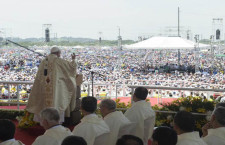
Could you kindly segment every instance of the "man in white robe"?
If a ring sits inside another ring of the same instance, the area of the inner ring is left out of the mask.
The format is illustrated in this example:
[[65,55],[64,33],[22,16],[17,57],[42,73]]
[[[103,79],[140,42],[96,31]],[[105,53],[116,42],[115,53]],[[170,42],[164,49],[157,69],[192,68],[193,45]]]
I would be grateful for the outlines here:
[[195,120],[193,115],[189,112],[183,111],[177,112],[174,118],[174,129],[177,133],[178,137],[177,145],[208,145],[200,138],[199,133],[200,132],[194,131],[195,124]]
[[0,119],[0,145],[24,145],[21,141],[17,140],[14,139],[15,132],[16,128],[14,123],[12,121],[5,119]]
[[61,50],[57,47],[53,47],[51,50],[51,54],[44,59],[41,63],[38,70],[35,80],[34,84],[31,91],[26,109],[28,112],[36,114],[35,115],[35,121],[39,121],[40,117],[40,112],[44,109],[48,107],[52,107],[56,108],[59,112],[61,117],[61,122],[65,121],[64,120],[64,116],[66,117],[70,117],[70,112],[74,110],[76,102],[75,103],[76,97],[76,71],[75,54],[71,55],[72,59],[72,62],[67,61],[60,58]]
[[59,124],[59,122],[60,118],[59,113],[56,109],[52,108],[45,108],[41,113],[41,123],[42,127],[46,130],[44,134],[36,138],[32,145],[61,145],[62,141],[68,136],[72,135],[72,132],[67,128],[66,128]]
[[110,130],[109,138],[107,144],[110,145],[115,145],[118,138],[119,138],[123,135],[128,134],[130,134],[130,130],[132,126],[130,120],[129,120],[125,117],[121,111],[116,111],[116,102],[113,100],[109,99],[105,99],[101,101],[100,107],[100,111],[104,119],[104,120],[108,126],[109,126]]
[[84,97],[81,102],[81,111],[84,116],[81,121],[77,126],[76,125],[73,131],[72,131],[75,136],[79,136],[84,138],[87,143],[87,145],[107,145],[107,141],[108,137],[110,131],[109,128],[105,122],[105,121],[98,117],[94,112],[96,111],[97,107],[97,99],[93,97]]
[[133,102],[132,107],[127,110],[124,115],[133,123],[134,123],[133,128],[131,131],[131,134],[136,136],[142,139],[145,145],[149,144],[148,143],[148,140],[151,138],[153,131],[155,123],[155,112],[151,107],[150,103],[145,101],[147,97],[148,93],[148,91],[146,88],[142,87],[138,87],[137,89],[136,87],[134,94],[133,93],[133,98],[134,104]]
[[219,107],[215,109],[211,117],[211,118],[210,122],[205,125],[202,130],[203,132],[203,140],[209,145],[225,145],[225,107]]

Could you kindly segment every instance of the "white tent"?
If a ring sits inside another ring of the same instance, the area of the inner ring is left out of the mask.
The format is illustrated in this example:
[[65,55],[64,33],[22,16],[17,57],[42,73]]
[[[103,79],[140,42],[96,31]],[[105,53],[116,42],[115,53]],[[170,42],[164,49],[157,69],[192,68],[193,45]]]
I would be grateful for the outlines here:
[[[194,49],[196,44],[195,42],[179,37],[152,37],[148,39],[134,44],[129,45],[125,45],[124,48],[131,49]],[[199,43],[199,48],[207,48],[211,46]]]

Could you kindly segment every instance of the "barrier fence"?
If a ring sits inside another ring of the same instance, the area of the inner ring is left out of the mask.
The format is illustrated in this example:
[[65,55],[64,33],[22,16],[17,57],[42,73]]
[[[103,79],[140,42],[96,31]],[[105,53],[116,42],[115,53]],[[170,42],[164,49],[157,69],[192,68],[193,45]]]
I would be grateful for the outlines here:
[[[25,88],[32,88],[33,82],[29,81],[0,81],[1,89],[2,91],[2,87],[5,87],[6,93],[8,90],[8,93],[4,95],[1,90],[0,98],[0,105],[17,105],[17,109],[20,109],[20,105],[26,105],[29,97],[29,90],[28,93],[21,93],[24,87]],[[115,84],[94,84],[94,96],[95,96],[99,99],[101,99],[99,93],[102,89],[106,89],[107,93],[108,92],[107,96],[103,96],[103,98],[107,97],[110,98],[127,97],[131,97],[131,102],[132,102],[132,94],[134,93],[134,89],[138,87],[140,87],[140,85],[135,85]],[[223,93],[225,92],[225,89],[212,89],[192,88],[185,88],[169,87],[153,86],[145,85],[141,85],[152,91],[155,91],[159,92],[164,91],[164,92],[169,91],[176,91],[179,93],[178,96],[181,96],[182,93],[186,91],[191,92],[199,92],[197,93],[203,92],[207,94],[207,98],[211,94],[216,92]],[[81,90],[88,89],[86,90],[87,96],[91,96],[91,88],[91,83],[85,83],[81,85]],[[163,94],[158,94],[157,100],[157,104],[162,103]],[[13,87],[17,90],[13,92],[11,91]],[[149,95],[152,97],[152,94]],[[171,112],[169,113],[173,113],[175,112]]]

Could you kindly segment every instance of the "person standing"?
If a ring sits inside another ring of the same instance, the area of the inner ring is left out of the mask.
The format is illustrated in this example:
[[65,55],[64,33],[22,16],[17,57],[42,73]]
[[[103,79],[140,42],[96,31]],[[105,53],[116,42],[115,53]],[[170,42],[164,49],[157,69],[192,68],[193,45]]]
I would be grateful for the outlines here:
[[133,123],[134,123],[134,125],[130,133],[130,134],[138,137],[142,139],[144,143],[144,145],[146,145],[148,144],[148,140],[151,138],[153,131],[155,123],[155,112],[151,107],[150,103],[148,102],[146,102],[147,94],[148,96],[148,91],[146,88],[142,87],[137,87],[139,88],[136,88],[134,93],[133,95],[133,99],[134,103],[133,103],[132,107],[127,110],[124,115]]
[[35,114],[34,121],[40,121],[40,112],[44,109],[48,107],[53,107],[59,111],[60,115],[60,122],[64,122],[64,117],[70,117],[70,112],[75,109],[76,99],[76,71],[75,54],[71,55],[73,61],[70,62],[60,58],[61,50],[57,47],[53,47],[51,50],[51,54],[44,59],[39,66],[39,67],[34,83],[33,87],[31,91],[26,109],[29,112]]

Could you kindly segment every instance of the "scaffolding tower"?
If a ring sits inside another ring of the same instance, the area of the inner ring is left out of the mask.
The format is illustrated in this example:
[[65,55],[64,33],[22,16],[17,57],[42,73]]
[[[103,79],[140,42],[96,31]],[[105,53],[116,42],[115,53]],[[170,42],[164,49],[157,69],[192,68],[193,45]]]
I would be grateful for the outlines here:
[[52,24],[43,24],[42,27],[42,36],[44,36],[43,39],[44,37],[44,42],[50,42],[51,38],[50,40],[51,36],[52,28]]

